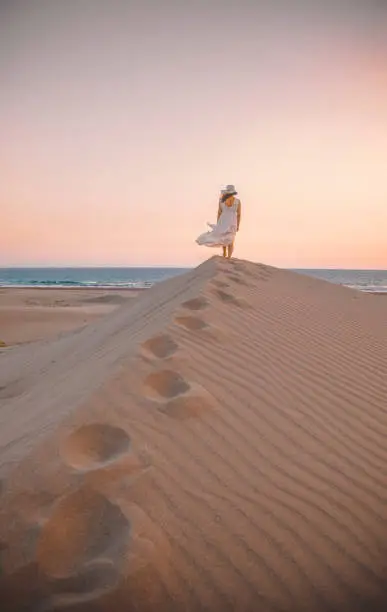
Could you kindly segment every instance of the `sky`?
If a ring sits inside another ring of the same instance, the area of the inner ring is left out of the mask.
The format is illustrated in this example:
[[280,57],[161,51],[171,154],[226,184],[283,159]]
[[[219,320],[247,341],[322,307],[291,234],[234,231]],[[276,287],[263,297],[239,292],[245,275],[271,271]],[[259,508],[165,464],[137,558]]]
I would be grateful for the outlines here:
[[387,268],[387,0],[108,0],[0,0],[0,266],[51,265],[195,265],[216,253],[194,242],[215,218],[220,187],[229,182],[236,185],[242,204],[242,218],[234,255],[238,257],[282,267]]

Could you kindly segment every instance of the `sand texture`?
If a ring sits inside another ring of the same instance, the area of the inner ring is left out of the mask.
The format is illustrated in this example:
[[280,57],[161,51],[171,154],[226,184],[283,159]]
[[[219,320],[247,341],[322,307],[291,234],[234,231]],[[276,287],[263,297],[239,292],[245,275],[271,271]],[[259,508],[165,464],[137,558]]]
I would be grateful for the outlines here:
[[63,337],[15,347],[0,354],[0,505],[1,610],[40,612],[192,612],[199,611],[234,612],[381,612],[387,610],[387,333],[385,301],[315,279],[261,265],[235,260],[229,262],[215,257],[188,274],[161,283],[105,317]]
[[44,339],[56,336],[60,333],[80,328],[111,312],[124,303],[136,296],[136,292],[128,291],[95,289],[11,288],[0,288],[0,348]]

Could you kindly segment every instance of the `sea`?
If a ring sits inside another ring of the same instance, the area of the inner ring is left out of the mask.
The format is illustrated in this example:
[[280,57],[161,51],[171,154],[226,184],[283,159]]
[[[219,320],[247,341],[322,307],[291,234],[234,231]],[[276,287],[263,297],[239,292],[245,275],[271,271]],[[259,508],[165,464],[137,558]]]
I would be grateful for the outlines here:
[[[161,281],[187,272],[191,268],[165,267],[108,267],[34,268],[30,267],[22,268],[0,268],[0,287],[28,287],[87,288],[146,289]],[[330,269],[295,269],[296,272],[367,292],[387,293],[387,270],[352,270]]]

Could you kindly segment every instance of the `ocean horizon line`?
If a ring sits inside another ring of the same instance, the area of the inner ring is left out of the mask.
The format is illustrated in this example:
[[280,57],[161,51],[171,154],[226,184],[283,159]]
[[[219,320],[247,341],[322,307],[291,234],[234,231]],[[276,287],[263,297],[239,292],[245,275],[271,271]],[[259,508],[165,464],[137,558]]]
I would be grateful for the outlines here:
[[[149,270],[158,269],[187,270],[194,269],[206,262],[200,262],[196,264],[184,265],[161,264],[147,265],[142,264],[130,265],[68,265],[0,265],[0,270],[100,270],[104,270],[108,269],[115,270],[142,269]],[[284,266],[271,264],[264,262],[257,261],[252,263],[263,264],[268,266],[291,271],[307,270],[314,271],[346,271],[351,272],[356,271],[361,272],[376,271],[374,272],[386,271],[387,267],[351,267],[329,266]]]
[[[125,289],[146,289],[164,280],[181,275],[196,268],[196,266],[108,266],[86,267],[82,266],[50,267],[24,267],[19,266],[15,267],[0,268],[0,287],[5,288],[15,287],[24,288],[66,288]],[[364,291],[387,293],[387,270],[336,268],[281,268],[284,270],[301,274]]]

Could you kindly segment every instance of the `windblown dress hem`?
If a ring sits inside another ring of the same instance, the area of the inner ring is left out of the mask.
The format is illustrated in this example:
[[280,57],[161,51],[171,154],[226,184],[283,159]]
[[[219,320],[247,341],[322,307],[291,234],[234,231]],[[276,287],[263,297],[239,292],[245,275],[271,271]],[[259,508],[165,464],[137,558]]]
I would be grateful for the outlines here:
[[221,214],[217,223],[217,224],[206,223],[212,229],[202,234],[196,239],[196,243],[201,246],[205,246],[214,248],[225,247],[232,245],[235,239],[237,228],[237,217],[239,201],[236,197],[232,205],[228,206],[222,201],[220,205],[221,209]]

